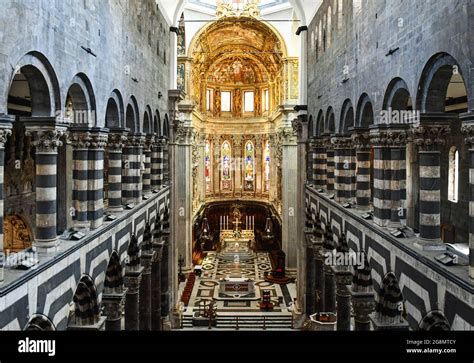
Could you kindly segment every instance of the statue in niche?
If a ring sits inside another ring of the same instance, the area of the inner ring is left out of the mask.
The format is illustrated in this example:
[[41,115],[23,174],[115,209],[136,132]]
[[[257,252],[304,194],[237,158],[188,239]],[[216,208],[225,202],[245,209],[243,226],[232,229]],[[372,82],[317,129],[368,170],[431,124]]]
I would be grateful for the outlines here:
[[239,89],[235,89],[234,94],[234,116],[239,118],[242,112],[242,99],[241,90]]

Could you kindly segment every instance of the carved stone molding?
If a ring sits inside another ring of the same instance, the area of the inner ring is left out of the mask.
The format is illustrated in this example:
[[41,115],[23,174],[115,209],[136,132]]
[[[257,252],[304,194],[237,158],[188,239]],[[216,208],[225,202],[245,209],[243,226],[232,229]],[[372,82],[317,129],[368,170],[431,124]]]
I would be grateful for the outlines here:
[[334,137],[332,138],[331,139],[331,144],[337,149],[348,149],[353,148],[353,142],[351,138],[349,137]]
[[447,137],[451,131],[450,127],[445,125],[430,125],[428,126],[420,126],[412,129],[410,135],[410,139],[423,151],[437,151],[440,147],[445,145]]
[[10,137],[12,133],[12,130],[10,129],[0,129],[0,149],[4,149],[5,147],[6,142],[8,141],[8,137]]
[[126,146],[131,147],[136,147],[141,148],[139,147],[144,147],[145,143],[145,136],[141,135],[129,135],[127,139]]
[[470,147],[474,147],[474,123],[470,124],[463,124],[461,128],[461,132],[465,135],[465,143]]
[[90,139],[90,148],[95,149],[105,149],[106,146],[108,141],[108,135],[103,133],[92,133]]

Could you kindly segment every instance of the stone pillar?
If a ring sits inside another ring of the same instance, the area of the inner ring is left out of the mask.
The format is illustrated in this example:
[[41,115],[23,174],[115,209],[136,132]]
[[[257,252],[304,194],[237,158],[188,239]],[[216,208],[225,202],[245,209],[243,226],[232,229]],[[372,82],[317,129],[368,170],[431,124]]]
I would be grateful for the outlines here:
[[[298,198],[301,196],[304,197],[304,192],[298,195],[298,168],[303,165],[298,165],[298,147],[297,136],[292,128],[288,127],[279,130],[278,132],[282,147],[282,158],[281,158],[282,172],[282,248],[286,255],[286,268],[294,271],[297,266],[298,227],[297,213],[300,212],[304,213],[304,203],[300,210],[297,209]],[[300,220],[304,223],[304,216]],[[303,245],[300,241],[299,245]],[[303,295],[297,294],[301,297]]]
[[142,273],[142,277],[139,290],[140,299],[139,300],[139,327],[141,331],[148,331],[152,330],[152,323],[151,312],[152,308],[151,304],[152,284],[152,262],[154,258],[154,254],[152,242],[151,228],[149,224],[147,224],[144,231],[141,257],[140,261],[143,268]]
[[336,193],[335,200],[341,203],[346,202],[352,202],[355,197],[355,185],[356,181],[355,170],[356,166],[354,150],[352,146],[352,139],[341,136],[331,139],[335,149],[334,159],[335,161],[335,185]]
[[326,190],[328,194],[330,194],[334,192],[335,188],[335,155],[333,146],[328,138],[325,139],[326,149]]
[[143,185],[143,195],[147,195],[151,194],[152,190],[151,185],[151,157],[152,151],[151,149],[154,142],[154,136],[148,135],[144,144],[144,151],[143,149],[144,157],[144,162]]
[[136,205],[140,203],[142,199],[141,161],[141,158],[144,141],[144,135],[138,134],[128,136],[127,143],[123,151],[124,163],[122,173],[122,198],[125,204],[133,203]]
[[58,147],[62,145],[61,139],[64,135],[67,129],[66,125],[57,123],[55,118],[37,118],[23,119],[26,130],[26,134],[32,136],[36,152],[35,160],[36,166],[36,238],[33,244],[40,251],[48,252],[58,247],[57,226],[57,171]]
[[165,139],[164,137],[163,142],[163,185],[168,186],[170,183],[170,168],[169,147],[169,141],[166,137]]
[[370,143],[368,130],[356,129],[352,129],[353,133],[352,138],[354,146],[356,150],[357,175],[356,176],[356,203],[359,208],[369,208],[371,196],[370,177],[370,158],[371,154],[370,149]]
[[325,263],[325,256],[333,252],[335,248],[335,243],[333,237],[333,233],[330,227],[330,222],[325,233],[323,245],[324,252],[323,259],[323,265],[325,281],[324,284],[325,291],[324,296],[325,300],[324,304],[325,312],[330,313],[336,313],[336,283],[335,274],[331,267]]
[[326,149],[324,143],[322,139],[318,138],[319,139],[314,139],[314,144],[313,163],[312,167],[315,186],[318,189],[322,189],[326,188],[327,178],[327,160]]
[[419,182],[420,188],[420,197],[419,204],[420,218],[419,222],[420,238],[425,241],[415,244],[419,247],[424,247],[431,246],[440,242],[441,232],[440,224],[441,203],[440,152],[440,147],[445,144],[447,135],[450,133],[449,120],[444,122],[438,122],[432,125],[422,122],[420,127],[413,129],[412,133],[415,144],[419,146],[419,158],[420,178]]
[[74,128],[71,132],[71,139],[73,147],[73,205],[74,209],[73,214],[74,228],[78,230],[83,230],[87,231],[90,227],[90,223],[88,219],[88,172],[89,148],[91,141],[91,136],[88,131],[88,128]]
[[364,263],[362,266],[358,266],[355,270],[353,281],[350,291],[352,299],[352,305],[354,309],[355,319],[355,323],[354,330],[359,331],[369,331],[371,328],[370,314],[374,311],[375,305],[374,297],[375,297],[371,275],[371,270],[366,253],[363,250],[359,252],[362,253],[364,257]]
[[108,211],[113,214],[119,214],[123,211],[122,202],[122,149],[127,140],[126,134],[126,130],[113,129],[111,134],[109,134],[108,145],[108,182],[109,186],[108,201]]
[[264,181],[262,169],[263,153],[264,144],[263,143],[263,135],[255,135],[255,167],[254,178],[255,190],[257,195],[262,195],[264,188]]
[[124,284],[126,288],[125,303],[125,330],[130,331],[139,331],[139,292],[142,274],[142,267],[135,269],[127,269],[124,278]]
[[306,234],[306,241],[307,245],[306,260],[307,258],[306,267],[306,304],[305,302],[306,309],[306,313],[308,316],[314,314],[316,310],[315,304],[316,300],[316,294],[315,273],[316,269],[315,262],[315,250],[312,241],[312,234]]
[[162,183],[162,170],[163,166],[162,161],[162,149],[160,141],[155,139],[153,144],[151,146],[151,191],[155,192],[161,189]]
[[5,156],[5,152],[4,148],[8,138],[12,133],[11,128],[14,121],[14,117],[7,115],[1,115],[0,118],[0,284],[4,279],[4,254],[3,236],[4,232],[3,226],[4,206],[4,172]]
[[151,279],[152,279],[151,298],[151,307],[152,317],[151,315],[152,330],[157,331],[162,330],[161,321],[161,317],[162,313],[161,308],[161,265],[163,250],[163,243],[161,240],[162,235],[161,232],[161,224],[158,220],[155,224],[155,228],[153,238],[153,242],[154,258],[152,262]]
[[88,162],[89,166],[87,175],[88,191],[88,219],[91,229],[97,229],[103,224],[104,206],[104,168],[105,148],[108,138],[108,129],[92,128],[90,132],[91,137],[89,146],[88,157]]
[[469,198],[469,275],[471,279],[474,279],[474,113],[469,113],[461,115],[461,120],[463,120],[462,132],[466,137],[465,141],[469,148],[469,191],[470,189]]
[[120,293],[104,293],[102,299],[102,305],[104,306],[106,318],[105,325],[105,331],[119,331],[123,329],[121,324],[122,320],[122,304],[124,296],[123,292]]
[[161,273],[161,316],[164,317],[168,316],[170,312],[171,295],[170,290],[170,251],[169,234],[169,230],[167,231],[163,231],[162,254]]
[[[244,183],[244,178],[242,170],[242,166],[244,165],[243,156],[243,150],[242,150],[244,143],[243,137],[240,135],[232,135],[233,147],[233,177],[234,183],[233,190],[234,196],[239,197],[243,195],[244,187],[245,181]],[[221,170],[220,166],[217,170]],[[255,177],[254,182],[255,184]]]
[[[351,285],[353,277],[349,266],[345,265],[340,265],[338,266],[333,266],[332,270],[336,277],[336,287],[337,285],[336,294],[337,316],[337,331],[350,331],[351,315],[351,295],[347,286]],[[349,248],[344,233],[339,237],[339,242],[337,248],[337,252],[349,256]]]
[[406,209],[405,205],[406,197],[406,147],[391,147],[391,168],[392,172],[391,179],[391,198],[392,202],[391,215],[391,223],[395,225],[400,225],[401,223],[406,221]]

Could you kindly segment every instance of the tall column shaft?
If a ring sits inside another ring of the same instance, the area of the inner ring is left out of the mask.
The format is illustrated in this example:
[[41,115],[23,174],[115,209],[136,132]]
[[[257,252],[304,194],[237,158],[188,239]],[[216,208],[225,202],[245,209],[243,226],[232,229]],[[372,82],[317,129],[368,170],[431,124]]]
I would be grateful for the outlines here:
[[335,187],[335,167],[334,150],[328,148],[326,151],[326,158],[327,162],[326,166],[327,170],[326,189],[328,193],[332,193],[334,191]]
[[125,297],[125,330],[130,331],[139,331],[139,290],[141,278],[141,272],[131,271],[126,271],[124,278],[124,284],[127,289]]
[[110,212],[114,213],[119,213],[123,210],[122,203],[122,149],[109,149],[108,156],[108,162],[109,166],[108,173],[108,183],[109,187],[108,196],[108,208]]
[[474,150],[472,147],[469,151],[469,163],[470,167],[469,174],[469,187],[470,191],[469,208],[469,275],[471,279],[474,279]]
[[352,201],[355,196],[355,184],[356,180],[355,171],[356,167],[354,150],[347,148],[335,148],[335,179],[336,201],[341,202]]
[[88,201],[87,218],[90,223],[90,227],[93,229],[99,228],[103,224],[104,206],[104,169],[105,147],[109,136],[105,133],[96,132],[92,134],[90,146],[88,153],[88,170],[87,174],[88,178]]
[[140,284],[139,292],[140,296],[139,305],[139,327],[141,331],[148,331],[152,330],[152,320],[151,316],[152,312],[151,300],[152,286],[151,265],[153,257],[153,253],[147,253],[142,253],[141,258],[141,262],[143,267],[142,278]]
[[151,190],[153,191],[159,189],[161,186],[160,180],[161,178],[161,167],[160,162],[161,164],[160,155],[160,151],[159,147],[156,142],[151,146],[151,182],[150,180],[151,186]]
[[73,157],[73,203],[74,209],[73,218],[75,227],[79,229],[87,229],[91,226],[88,220],[88,147],[89,144],[88,135],[74,135],[73,138],[75,140],[74,144]]
[[441,185],[440,170],[440,151],[419,151],[420,178],[420,227],[420,237],[424,239],[437,240],[441,238],[440,223],[441,201],[441,194],[440,189]]
[[356,193],[357,205],[360,207],[368,207],[370,203],[371,196],[370,181],[370,151],[357,151],[357,180]]
[[385,227],[390,223],[392,204],[391,198],[390,179],[391,175],[390,166],[390,160],[391,156],[389,148],[378,146],[374,147],[374,194],[373,198],[374,202],[374,221],[377,225]]
[[313,161],[313,172],[316,188],[321,189],[326,186],[327,178],[327,162],[326,149],[321,146],[314,148]]
[[[151,296],[151,309],[152,317],[151,315],[152,330],[157,331],[162,330],[161,323],[161,317],[162,313],[161,308],[161,265],[163,244],[160,240],[162,235],[157,236],[155,231],[153,246],[155,252],[155,256],[152,264],[151,277],[152,281]],[[156,232],[156,226],[155,229]]]
[[143,195],[150,194],[152,190],[151,187],[151,150],[149,145],[145,148],[144,152],[144,156],[145,160],[144,167],[145,169],[143,175]]

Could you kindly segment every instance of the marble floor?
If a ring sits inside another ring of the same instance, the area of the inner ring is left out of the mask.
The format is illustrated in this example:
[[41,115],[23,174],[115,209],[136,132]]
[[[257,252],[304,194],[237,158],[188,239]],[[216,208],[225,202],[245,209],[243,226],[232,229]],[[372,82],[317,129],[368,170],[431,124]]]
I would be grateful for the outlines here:
[[[271,271],[271,263],[267,253],[255,253],[249,250],[243,251],[228,250],[221,253],[209,252],[202,262],[202,274],[201,278],[196,278],[188,306],[184,306],[183,319],[183,329],[193,328],[192,320],[194,315],[199,311],[199,303],[203,300],[214,300],[217,308],[216,329],[249,329],[253,330],[292,329],[292,316],[291,305],[296,292],[294,284],[282,285],[270,283],[264,280],[264,274]],[[216,293],[219,288],[219,280],[227,278],[240,278],[240,277],[254,280],[256,296],[260,296],[264,290],[270,292],[271,299],[274,304],[274,310],[269,312],[261,311],[259,305],[260,299],[215,300]]]

